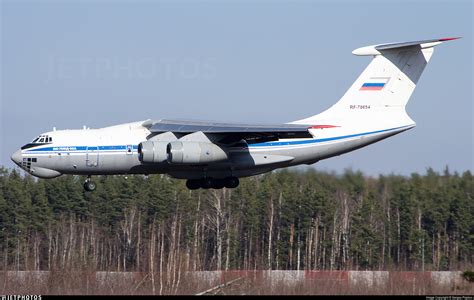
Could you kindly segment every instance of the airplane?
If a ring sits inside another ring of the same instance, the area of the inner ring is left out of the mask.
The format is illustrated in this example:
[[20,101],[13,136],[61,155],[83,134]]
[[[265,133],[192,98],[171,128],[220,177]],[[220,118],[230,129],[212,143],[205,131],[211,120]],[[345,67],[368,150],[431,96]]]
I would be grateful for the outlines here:
[[12,154],[11,159],[21,168],[32,175],[41,178],[53,178],[64,174],[87,175],[84,185],[86,191],[96,190],[96,184],[91,179],[92,175],[165,174],[180,179],[186,179],[186,185],[190,190],[209,189],[236,188],[239,184],[239,178],[260,174],[281,168],[304,164],[311,165],[321,160],[340,155],[369,145],[413,128],[416,124],[408,115],[405,108],[425,67],[433,54],[434,47],[456,37],[373,45],[355,49],[352,53],[358,56],[373,56],[371,62],[337,103],[321,113],[307,118],[283,124],[253,124],[159,119],[135,122],[97,129],[55,130],[41,134]]

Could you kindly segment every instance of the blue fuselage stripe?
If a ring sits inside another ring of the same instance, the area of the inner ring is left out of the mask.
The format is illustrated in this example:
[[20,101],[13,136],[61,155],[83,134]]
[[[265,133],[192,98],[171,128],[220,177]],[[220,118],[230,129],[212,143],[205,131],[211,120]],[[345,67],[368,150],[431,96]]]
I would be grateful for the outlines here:
[[89,151],[125,151],[127,150],[129,146],[133,146],[132,147],[133,150],[137,150],[139,146],[135,145],[111,145],[113,146],[57,146],[41,148],[31,149],[26,151],[27,153],[30,152],[69,152],[67,151],[73,152],[82,151],[80,152]]

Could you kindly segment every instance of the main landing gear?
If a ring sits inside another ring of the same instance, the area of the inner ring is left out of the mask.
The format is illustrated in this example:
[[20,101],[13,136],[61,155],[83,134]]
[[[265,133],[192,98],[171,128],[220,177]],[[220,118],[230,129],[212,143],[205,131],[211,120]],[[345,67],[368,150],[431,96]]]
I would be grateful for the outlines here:
[[[207,177],[202,179],[191,179],[187,180],[186,185],[188,189],[192,190],[196,190],[200,188],[207,189],[221,189],[225,187],[228,188],[234,188],[238,187],[239,183],[239,179],[236,177],[229,177],[222,179],[216,179]],[[90,192],[94,191],[97,187],[95,182],[91,180],[91,176],[88,176],[83,185],[85,191]]]
[[91,176],[88,176],[88,177],[84,183],[84,190],[90,192],[95,190],[96,188],[96,183],[91,180]]
[[186,185],[188,189],[193,190],[200,189],[198,188],[209,189],[211,188],[216,189],[221,189],[225,187],[228,188],[236,188],[239,184],[239,179],[236,177],[228,177],[224,179],[202,178],[204,179],[190,179],[186,181]]

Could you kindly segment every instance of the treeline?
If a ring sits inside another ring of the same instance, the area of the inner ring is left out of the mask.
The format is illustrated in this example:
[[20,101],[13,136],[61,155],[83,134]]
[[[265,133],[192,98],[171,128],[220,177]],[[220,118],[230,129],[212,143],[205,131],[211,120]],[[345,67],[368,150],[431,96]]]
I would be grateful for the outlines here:
[[[50,180],[37,180],[30,176],[21,176],[18,171],[1,168],[0,176],[0,270],[53,270],[62,269],[158,272],[174,274],[189,270],[246,269],[332,270],[336,269],[367,270],[462,270],[473,266],[474,258],[474,179],[470,172],[452,174],[447,170],[440,174],[429,169],[425,175],[413,174],[409,177],[393,175],[376,178],[366,177],[361,172],[346,171],[342,176],[314,171],[280,171],[241,180],[240,188],[234,189],[188,191],[182,181],[159,175],[145,176],[111,176],[94,178],[98,185],[96,192],[83,192],[83,177],[65,176]],[[172,276],[166,280],[178,280]]]

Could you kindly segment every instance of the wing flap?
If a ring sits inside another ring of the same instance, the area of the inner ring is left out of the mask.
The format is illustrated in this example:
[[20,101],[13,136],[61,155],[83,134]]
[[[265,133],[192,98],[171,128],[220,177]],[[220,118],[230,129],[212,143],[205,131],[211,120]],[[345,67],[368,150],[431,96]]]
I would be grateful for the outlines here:
[[154,122],[149,128],[150,132],[155,133],[172,132],[182,134],[187,134],[199,131],[208,134],[221,134],[234,136],[243,139],[253,140],[270,139],[270,140],[282,138],[312,138],[312,135],[308,132],[309,127],[305,125],[279,124],[278,125],[258,124],[236,123],[205,122],[201,121],[163,120],[159,120]]

